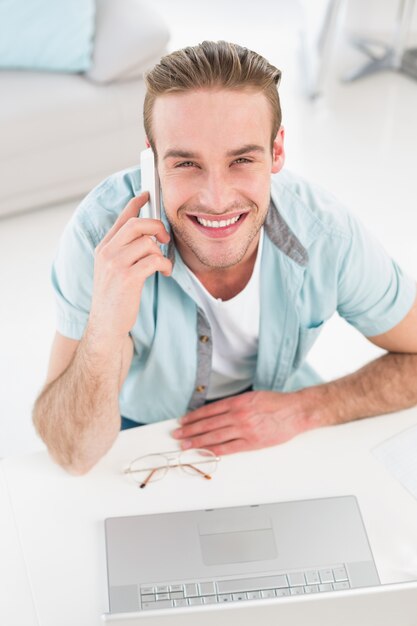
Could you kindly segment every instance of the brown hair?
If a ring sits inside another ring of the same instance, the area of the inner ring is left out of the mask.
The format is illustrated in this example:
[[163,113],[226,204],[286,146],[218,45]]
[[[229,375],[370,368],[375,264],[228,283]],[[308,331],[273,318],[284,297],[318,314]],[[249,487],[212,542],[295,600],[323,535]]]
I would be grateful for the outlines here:
[[281,72],[260,55],[242,46],[224,41],[203,41],[202,43],[173,52],[163,57],[159,63],[151,70],[145,74],[145,83],[147,88],[143,111],[145,131],[151,146],[155,153],[155,142],[152,127],[152,110],[156,98],[164,94],[205,88],[218,87],[228,89],[244,89],[250,88],[264,93],[271,107],[272,117],[271,150],[282,120],[280,102],[277,88],[280,82]]

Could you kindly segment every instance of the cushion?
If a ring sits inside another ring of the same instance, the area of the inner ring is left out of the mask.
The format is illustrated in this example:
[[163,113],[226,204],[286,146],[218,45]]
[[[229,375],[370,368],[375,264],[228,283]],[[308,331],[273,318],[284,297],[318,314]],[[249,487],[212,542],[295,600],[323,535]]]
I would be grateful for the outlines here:
[[158,12],[153,9],[149,2],[141,0],[97,0],[96,31],[92,66],[86,74],[91,80],[104,83],[116,80],[130,79],[141,76],[143,72],[155,63],[164,51],[169,35],[168,27]]
[[145,146],[145,137],[139,114],[143,102],[145,87],[142,80],[112,83],[104,87],[85,79],[84,74],[72,74],[15,70],[0,73],[0,216],[46,204],[60,202],[83,195],[111,173],[138,162],[141,148]]
[[94,34],[95,0],[0,0],[0,69],[34,69],[73,72],[85,71],[90,67]]

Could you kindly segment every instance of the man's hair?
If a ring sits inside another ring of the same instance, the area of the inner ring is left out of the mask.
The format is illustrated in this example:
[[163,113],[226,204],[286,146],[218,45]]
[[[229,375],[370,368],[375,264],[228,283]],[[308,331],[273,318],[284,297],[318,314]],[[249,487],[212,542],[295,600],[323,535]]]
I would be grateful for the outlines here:
[[260,55],[242,46],[224,41],[203,41],[202,43],[173,52],[163,57],[154,68],[145,74],[146,93],[143,110],[145,131],[150,144],[155,153],[155,142],[152,125],[152,110],[156,98],[168,93],[183,92],[204,88],[249,89],[264,93],[270,105],[272,114],[271,151],[273,146],[273,142],[281,125],[281,107],[277,88],[280,82],[281,72]]

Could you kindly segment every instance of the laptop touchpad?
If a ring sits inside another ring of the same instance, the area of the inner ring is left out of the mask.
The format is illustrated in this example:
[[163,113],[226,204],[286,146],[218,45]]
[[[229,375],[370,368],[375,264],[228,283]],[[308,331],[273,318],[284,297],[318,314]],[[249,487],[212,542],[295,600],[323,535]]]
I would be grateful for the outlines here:
[[267,560],[277,558],[277,552],[272,525],[269,519],[261,515],[248,520],[213,520],[199,524],[199,530],[203,561],[205,565],[210,565]]

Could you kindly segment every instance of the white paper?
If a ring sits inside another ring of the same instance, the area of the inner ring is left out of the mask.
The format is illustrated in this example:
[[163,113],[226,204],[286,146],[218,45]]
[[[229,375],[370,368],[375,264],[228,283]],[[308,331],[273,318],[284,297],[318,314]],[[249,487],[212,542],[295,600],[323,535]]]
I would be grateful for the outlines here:
[[417,499],[417,426],[414,426],[387,440],[372,450],[373,454],[400,483]]

